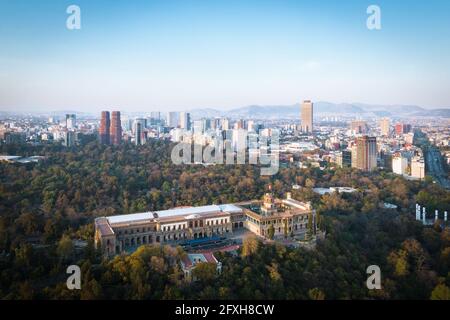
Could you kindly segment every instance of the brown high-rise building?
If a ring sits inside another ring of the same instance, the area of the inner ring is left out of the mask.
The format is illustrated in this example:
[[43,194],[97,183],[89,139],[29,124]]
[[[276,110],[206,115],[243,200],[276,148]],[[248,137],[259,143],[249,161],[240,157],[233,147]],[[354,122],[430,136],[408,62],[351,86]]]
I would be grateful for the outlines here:
[[110,115],[109,111],[102,111],[101,116],[100,131],[99,129],[100,138],[100,142],[103,144],[110,144]]
[[306,100],[302,103],[301,108],[301,129],[303,133],[313,133],[313,104],[310,100]]
[[380,120],[380,124],[381,134],[383,136],[389,136],[390,132],[390,122],[389,118],[384,118]]
[[352,167],[362,170],[366,171],[370,171],[374,170],[377,166],[377,146],[376,137],[362,136],[357,138],[356,143],[352,150]]
[[111,123],[110,138],[111,144],[115,145],[119,145],[121,143],[122,137],[122,132],[121,119],[120,112],[118,111],[114,111],[112,112]]
[[395,132],[398,136],[399,135],[405,134],[411,132],[411,126],[410,124],[398,123],[395,126]]
[[367,133],[368,129],[367,122],[362,120],[353,120],[355,121],[351,121],[350,128],[353,131],[357,134],[362,134]]

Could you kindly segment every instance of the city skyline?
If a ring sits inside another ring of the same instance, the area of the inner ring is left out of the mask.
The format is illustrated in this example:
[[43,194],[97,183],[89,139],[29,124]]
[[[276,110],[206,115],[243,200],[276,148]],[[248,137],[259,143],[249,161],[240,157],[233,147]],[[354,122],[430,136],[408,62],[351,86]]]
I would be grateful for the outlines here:
[[[282,3],[269,1],[191,3],[174,2],[136,1],[132,7],[118,0],[113,4],[100,1],[77,1],[81,10],[81,30],[67,30],[66,25],[68,1],[41,1],[39,6],[25,1],[8,2],[1,0],[0,5],[2,51],[0,55],[0,111],[51,111],[63,109],[74,109],[81,112],[102,110],[107,106],[117,106],[128,111],[187,110],[198,108],[213,108],[225,110],[248,105],[288,105],[303,99],[343,102],[358,101],[373,104],[394,104],[419,105],[428,108],[450,108],[450,93],[445,89],[450,80],[450,59],[445,53],[450,47],[449,35],[450,25],[444,14],[450,7],[449,2],[437,0],[423,4],[419,3],[378,1],[382,15],[382,30],[368,30],[366,26],[368,2],[353,0],[340,5],[328,0],[317,6],[308,1],[286,1]],[[434,19],[422,19],[429,14]]]
[[[190,108],[176,107],[168,108],[160,107],[148,108],[144,107],[136,109],[116,106],[113,108],[120,109],[123,114],[150,114],[154,112],[161,112],[162,114],[173,113],[191,112],[214,111],[222,113],[220,116],[227,116],[228,113],[238,110],[249,108],[254,108],[271,109],[275,108],[279,110],[295,108],[296,112],[299,107],[301,108],[303,101],[309,100],[305,98],[305,100],[301,99],[290,104],[283,105],[279,104],[253,104],[238,106],[227,108],[218,108],[203,106]],[[403,116],[408,116],[406,108],[411,108],[411,113],[417,112],[416,108],[420,108],[422,112],[431,111],[435,111],[442,110],[450,112],[450,106],[436,107],[436,108],[424,105],[394,104],[372,104],[361,102],[341,102],[337,103],[319,100],[313,104],[321,106],[322,104],[334,107],[336,113],[341,113],[340,107],[362,107],[364,112],[389,110],[391,108],[404,108],[398,115],[392,109],[390,117]],[[92,115],[96,115],[105,109],[109,109],[110,106],[99,106],[87,109],[83,108],[69,107],[65,108],[64,106],[47,110],[35,107],[31,107],[23,109],[3,108],[0,105],[0,113],[11,114],[33,114],[40,115],[59,114],[63,115],[68,113],[72,113]],[[322,114],[323,112],[315,110],[315,113]],[[330,112],[325,110],[325,113]],[[446,118],[449,116],[442,116]]]
[[[0,281],[0,300],[11,301],[109,301],[138,300],[152,302],[147,308],[172,318],[188,317],[219,318],[255,316],[283,319],[305,310],[301,301],[403,301],[450,300],[450,81],[450,1],[328,0],[113,0],[0,0]],[[108,311],[119,308],[104,306],[95,310]]]

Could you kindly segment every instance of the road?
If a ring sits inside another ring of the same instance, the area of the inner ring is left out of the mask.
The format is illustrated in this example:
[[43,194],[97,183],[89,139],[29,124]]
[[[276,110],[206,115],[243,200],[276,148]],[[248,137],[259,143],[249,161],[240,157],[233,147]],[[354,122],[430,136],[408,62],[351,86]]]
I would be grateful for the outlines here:
[[434,147],[430,146],[427,151],[425,156],[427,169],[428,169],[429,175],[433,176],[440,185],[447,189],[450,189],[450,182],[447,177],[447,173],[444,168],[442,156],[439,150]]
[[443,187],[450,190],[450,181],[443,162],[443,158],[440,152],[436,147],[431,145],[428,140],[426,135],[419,131],[416,131],[417,139],[417,143],[422,149],[424,153],[426,163],[426,167],[427,175],[431,176]]

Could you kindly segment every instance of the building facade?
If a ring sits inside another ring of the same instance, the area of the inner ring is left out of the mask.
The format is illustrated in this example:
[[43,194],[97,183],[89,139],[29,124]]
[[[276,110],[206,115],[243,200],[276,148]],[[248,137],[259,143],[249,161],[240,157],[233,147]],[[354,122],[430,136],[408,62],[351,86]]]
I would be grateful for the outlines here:
[[75,145],[76,141],[76,133],[73,131],[66,131],[64,135],[64,146],[69,147],[71,147]]
[[407,175],[408,173],[408,158],[400,154],[396,154],[392,159],[392,169],[393,173],[400,175]]
[[181,261],[181,267],[186,281],[194,281],[198,280],[193,275],[192,271],[196,268],[198,264],[203,263],[208,263],[216,265],[216,270],[217,274],[220,274],[222,270],[222,263],[215,258],[214,253],[208,252],[206,253],[191,253],[186,255]]
[[99,128],[100,142],[103,144],[110,144],[110,115],[109,111],[102,111],[101,115],[100,130]]
[[352,150],[352,167],[365,171],[370,171],[374,170],[377,166],[377,146],[376,137],[363,136],[357,138],[356,143]]
[[69,129],[74,129],[76,126],[76,115],[74,114],[66,114],[66,128]]
[[380,127],[381,135],[384,136],[389,136],[390,134],[390,122],[389,118],[384,118],[380,120]]
[[313,104],[310,100],[306,100],[302,103],[301,108],[301,131],[304,133],[313,133]]
[[191,120],[190,113],[186,112],[180,112],[179,117],[179,126],[180,128],[188,131],[191,130]]
[[414,178],[421,179],[421,180],[425,178],[425,162],[423,157],[421,157],[415,156],[417,157],[413,157],[411,161],[411,176]]
[[290,198],[282,200],[273,198],[273,195],[266,194],[263,202],[258,200],[235,204],[213,205],[197,207],[184,207],[167,210],[97,218],[95,222],[95,247],[101,247],[104,254],[110,256],[134,249],[141,245],[148,244],[176,244],[187,240],[219,236],[225,237],[240,229],[247,229],[260,237],[269,238],[269,228],[274,228],[274,237],[289,236],[294,236],[306,233],[310,214],[315,217],[315,212],[311,207],[311,203],[303,203]]
[[368,126],[366,121],[360,120],[355,120],[350,122],[350,130],[356,134],[363,134],[367,133],[368,129]]
[[146,119],[142,118],[137,118],[134,120],[133,127],[134,141],[135,145],[141,145],[145,144],[146,140],[145,132],[146,124]]
[[311,213],[315,220],[315,212],[312,208],[310,203],[302,203],[291,198],[289,193],[287,199],[276,199],[270,194],[266,194],[262,205],[258,209],[258,203],[252,203],[249,208],[244,207],[244,212],[246,216],[246,220],[245,227],[253,233],[261,237],[274,239],[288,237],[294,237],[307,232],[308,228],[308,223]]
[[178,126],[179,117],[179,113],[177,112],[168,112],[167,115],[167,119],[166,124],[168,127],[177,128]]
[[351,167],[352,163],[352,152],[348,150],[343,150],[336,155],[336,162],[338,166],[342,168],[345,167]]
[[118,111],[114,111],[112,112],[111,123],[111,127],[110,134],[111,144],[115,145],[119,145],[121,143],[122,139],[122,132],[121,113]]
[[412,128],[410,124],[398,123],[395,126],[395,131],[396,135],[400,135],[405,134],[411,132]]

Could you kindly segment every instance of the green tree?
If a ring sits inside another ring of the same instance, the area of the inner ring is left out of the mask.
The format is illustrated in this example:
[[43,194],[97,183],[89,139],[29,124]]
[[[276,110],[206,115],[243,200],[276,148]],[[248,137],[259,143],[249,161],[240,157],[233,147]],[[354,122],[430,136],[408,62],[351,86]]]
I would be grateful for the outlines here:
[[431,296],[431,300],[450,300],[450,288],[445,285],[446,284],[440,284],[436,286],[432,292]]
[[247,257],[256,253],[259,247],[260,243],[258,239],[254,236],[249,236],[244,239],[242,247],[242,254],[241,252],[242,257]]
[[325,295],[323,291],[322,291],[318,288],[313,288],[308,291],[308,295],[311,300],[325,300]]
[[275,239],[274,238],[275,233],[275,229],[273,224],[271,224],[268,229],[268,238],[271,240]]
[[71,256],[73,252],[74,247],[72,241],[69,236],[65,234],[66,235],[63,235],[58,243],[57,249],[57,253],[61,260],[64,261],[68,260]]
[[216,278],[217,275],[216,266],[214,263],[198,263],[192,271],[192,275],[194,279],[196,279],[201,282],[206,283],[208,283]]

